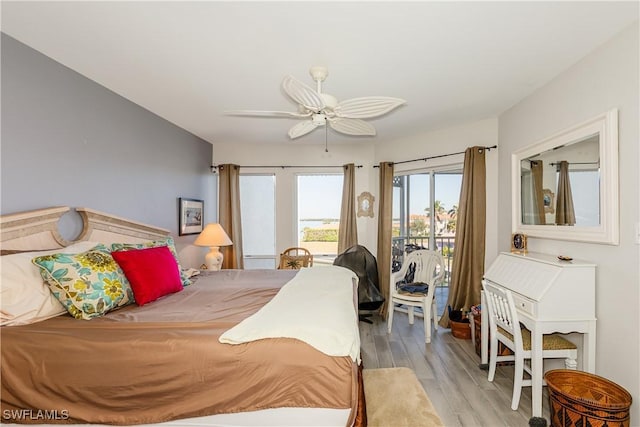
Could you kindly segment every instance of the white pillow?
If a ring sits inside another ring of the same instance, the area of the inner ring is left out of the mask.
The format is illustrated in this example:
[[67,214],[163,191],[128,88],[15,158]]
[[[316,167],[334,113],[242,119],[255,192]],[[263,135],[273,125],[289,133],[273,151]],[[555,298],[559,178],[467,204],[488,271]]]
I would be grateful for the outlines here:
[[48,251],[26,252],[2,256],[0,258],[0,326],[22,325],[32,323],[54,317],[67,312],[60,302],[53,296],[40,274],[39,268],[32,263],[33,257],[58,253],[77,254],[88,250],[99,244],[95,242],[81,242],[67,247]]

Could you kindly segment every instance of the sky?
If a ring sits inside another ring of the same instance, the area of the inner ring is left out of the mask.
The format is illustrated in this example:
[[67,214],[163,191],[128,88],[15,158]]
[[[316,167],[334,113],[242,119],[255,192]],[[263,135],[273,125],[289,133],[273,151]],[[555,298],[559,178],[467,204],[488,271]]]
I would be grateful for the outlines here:
[[[446,211],[459,204],[459,198],[462,174],[436,174],[435,200],[439,200]],[[410,187],[410,203],[409,210],[410,214],[426,214],[425,210],[429,205],[429,175],[420,174],[411,176]]]
[[[303,219],[314,218],[339,218],[340,214],[343,179],[343,174],[337,175],[298,175],[298,200],[299,218]],[[461,181],[461,174],[436,174],[436,200],[440,200],[446,210],[458,204]],[[428,175],[411,175],[411,199],[410,214],[425,214],[424,210],[429,204],[429,194]],[[377,211],[377,199],[374,203],[374,211]]]
[[340,218],[342,186],[343,186],[343,174],[337,175],[298,175],[298,210],[300,219],[317,218]]

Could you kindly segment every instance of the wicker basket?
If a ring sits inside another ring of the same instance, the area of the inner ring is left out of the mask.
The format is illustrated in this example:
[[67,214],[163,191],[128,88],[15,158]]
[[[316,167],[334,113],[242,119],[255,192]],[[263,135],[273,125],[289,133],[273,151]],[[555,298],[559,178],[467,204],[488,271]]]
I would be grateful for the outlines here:
[[459,322],[450,320],[451,332],[454,337],[462,339],[471,339],[471,330],[469,322]]
[[631,395],[622,387],[606,379],[596,375],[579,371],[560,369],[547,372],[545,376],[548,388],[550,403],[551,427],[560,427],[588,426],[597,427],[630,427],[630,416],[629,411],[632,400]]
[[[474,325],[473,324],[475,341],[474,343],[476,354],[481,357],[481,342],[482,338],[481,325],[481,314],[473,315]],[[498,356],[505,356],[514,355],[513,351],[502,343],[503,342],[498,341]],[[516,362],[507,360],[505,361],[496,362],[498,366],[512,365]],[[488,347],[489,353],[491,346],[491,342],[489,339]]]

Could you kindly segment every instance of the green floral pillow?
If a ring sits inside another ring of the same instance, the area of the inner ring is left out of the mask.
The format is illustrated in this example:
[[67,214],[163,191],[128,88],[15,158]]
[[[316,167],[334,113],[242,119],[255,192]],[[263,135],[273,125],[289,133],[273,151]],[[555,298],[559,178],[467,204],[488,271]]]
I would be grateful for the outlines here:
[[32,262],[40,268],[40,274],[47,283],[52,293],[74,318],[86,320],[103,315],[109,311],[128,304],[134,301],[133,292],[125,275],[111,255],[108,248],[100,244],[88,251],[77,254],[58,253],[34,258]]
[[191,281],[180,265],[175,247],[173,238],[167,237],[166,239],[156,240],[138,244],[126,243],[113,243],[111,246],[111,250],[115,252],[116,251],[151,248],[165,246],[167,246],[174,258],[179,268],[181,281],[184,287],[191,284]]

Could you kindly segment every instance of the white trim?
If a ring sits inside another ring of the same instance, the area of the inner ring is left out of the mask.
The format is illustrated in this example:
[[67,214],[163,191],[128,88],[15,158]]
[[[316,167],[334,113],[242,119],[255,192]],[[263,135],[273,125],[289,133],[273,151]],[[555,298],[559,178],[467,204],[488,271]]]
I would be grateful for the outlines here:
[[[618,109],[614,109],[556,134],[512,154],[512,232],[526,234],[530,236],[550,239],[588,242],[615,245],[619,245],[619,195],[618,160]],[[543,225],[530,225],[522,224],[521,207],[521,191],[520,164],[521,160],[556,147],[576,141],[594,133],[599,133],[600,137],[599,151],[600,159],[600,226],[594,227]]]

